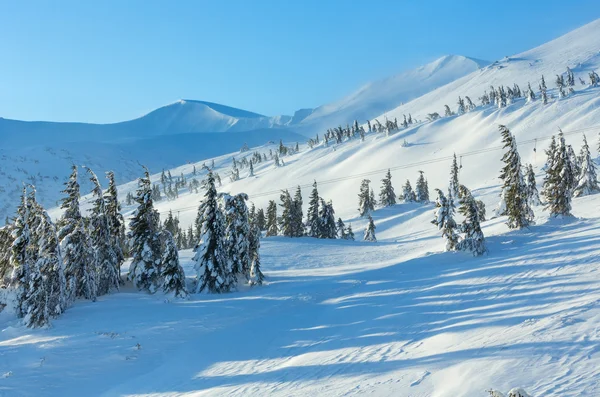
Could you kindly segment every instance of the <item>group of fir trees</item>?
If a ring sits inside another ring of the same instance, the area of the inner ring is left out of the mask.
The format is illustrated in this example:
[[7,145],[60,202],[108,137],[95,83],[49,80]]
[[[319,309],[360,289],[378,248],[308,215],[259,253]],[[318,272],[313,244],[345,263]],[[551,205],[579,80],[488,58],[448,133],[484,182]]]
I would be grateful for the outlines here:
[[5,286],[14,293],[16,312],[28,327],[37,327],[47,325],[52,317],[59,316],[77,297],[95,301],[95,297],[119,290],[120,281],[120,268],[124,260],[125,239],[124,222],[120,209],[113,172],[107,172],[109,187],[104,193],[98,179],[91,169],[86,169],[92,184],[92,206],[87,217],[80,212],[80,190],[77,166],[73,166],[72,171],[63,191],[65,197],[60,201],[63,214],[55,225],[40,203],[36,199],[34,186],[25,186],[16,217],[0,231],[0,275]]
[[198,243],[194,249],[195,253],[193,260],[197,275],[196,292],[225,293],[236,289],[240,282],[245,282],[253,285],[262,283],[264,278],[260,268],[260,257],[259,253],[260,241],[260,230],[256,221],[251,221],[246,203],[248,196],[242,193],[232,196],[225,194],[218,194],[213,173],[209,170],[205,183],[205,190],[204,198],[199,207],[195,224],[197,229]]

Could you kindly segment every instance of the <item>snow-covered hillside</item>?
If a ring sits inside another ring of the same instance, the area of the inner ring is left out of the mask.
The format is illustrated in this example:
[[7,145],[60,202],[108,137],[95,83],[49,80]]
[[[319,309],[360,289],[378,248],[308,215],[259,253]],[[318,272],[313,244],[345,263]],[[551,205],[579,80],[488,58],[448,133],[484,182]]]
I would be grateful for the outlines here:
[[334,127],[340,124],[345,125],[355,120],[362,122],[367,119],[371,119],[398,106],[466,75],[478,70],[490,62],[454,55],[448,55],[428,64],[385,79],[367,84],[355,92],[335,102],[321,106],[313,110],[311,114],[304,119],[299,127],[306,132],[316,128],[327,128]]
[[[386,113],[389,119],[410,113],[421,120],[392,134],[372,133],[336,144],[300,145],[299,153],[281,157],[285,165],[278,168],[271,159],[255,165],[253,177],[247,168],[241,170],[241,179],[233,182],[228,177],[234,156],[238,161],[256,151],[267,156],[279,145],[257,142],[248,153],[233,149],[212,159],[187,158],[169,171],[175,178],[183,174],[188,181],[205,177],[201,165],[213,163],[223,182],[220,192],[245,192],[257,207],[265,208],[269,200],[279,201],[280,189],[302,187],[305,211],[312,182],[316,180],[321,197],[332,200],[336,214],[353,227],[358,241],[271,237],[261,240],[262,268],[267,278],[264,286],[218,295],[193,294],[189,300],[175,301],[130,290],[101,297],[98,302],[78,302],[45,330],[26,330],[10,312],[0,312],[0,395],[81,395],[82,390],[102,396],[347,396],[484,397],[488,388],[503,390],[522,385],[533,397],[593,397],[600,393],[600,263],[600,219],[597,215],[600,194],[573,199],[573,219],[550,219],[542,207],[535,207],[536,224],[523,230],[510,232],[503,217],[492,218],[500,195],[501,139],[497,125],[504,124],[514,133],[523,163],[532,163],[540,188],[549,138],[561,129],[577,153],[585,133],[596,158],[600,125],[600,87],[576,84],[574,93],[559,99],[551,77],[571,67],[577,76],[589,81],[588,72],[600,68],[600,19],[543,46],[485,67]],[[476,258],[465,252],[445,252],[441,234],[432,223],[434,204],[402,203],[373,212],[378,242],[365,242],[361,236],[367,222],[357,211],[360,180],[368,178],[376,195],[389,168],[397,195],[408,178],[414,186],[419,170],[424,171],[431,189],[448,187],[451,158],[455,152],[461,165],[459,180],[486,204],[488,220],[482,223],[489,255]],[[548,104],[517,98],[506,107],[482,106],[463,114],[425,122],[425,115],[468,95],[474,99],[491,85],[525,86],[530,80],[539,99],[536,76],[546,75],[551,97]],[[182,189],[177,199],[157,201],[156,207],[163,216],[171,210],[185,228],[193,223],[202,194]],[[147,144],[150,152],[160,144],[165,152],[175,151],[180,138]],[[191,251],[180,252],[189,284],[193,282]],[[121,199],[136,189],[135,180],[118,187]],[[185,142],[181,151],[198,149],[192,142]],[[134,206],[123,205],[125,216],[131,215]],[[151,180],[158,184],[161,174],[155,173]],[[84,197],[83,209],[89,208],[89,197]],[[55,208],[50,212],[55,219],[61,212]],[[292,146],[295,135],[283,139]]]

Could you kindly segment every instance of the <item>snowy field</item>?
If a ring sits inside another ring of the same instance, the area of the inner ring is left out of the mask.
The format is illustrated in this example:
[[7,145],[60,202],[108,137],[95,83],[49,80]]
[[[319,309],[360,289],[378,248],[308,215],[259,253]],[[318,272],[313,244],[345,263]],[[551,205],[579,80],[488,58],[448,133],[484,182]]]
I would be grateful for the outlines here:
[[[484,222],[490,255],[475,259],[466,253],[442,253],[443,241],[426,221],[432,217],[433,205],[403,204],[375,212],[381,238],[377,243],[301,239],[269,238],[262,241],[263,266],[268,282],[264,286],[225,295],[196,295],[186,301],[167,301],[162,297],[127,291],[103,297],[96,303],[80,302],[61,316],[50,330],[27,330],[3,314],[0,348],[0,394],[10,396],[79,396],[84,389],[91,395],[297,396],[316,395],[341,396],[366,394],[376,396],[484,396],[488,387],[504,390],[523,385],[533,396],[597,396],[600,391],[600,262],[600,218],[590,217],[600,203],[598,195],[574,200],[576,219],[569,221],[545,220],[538,207],[538,225],[528,230],[508,233],[501,219]],[[188,264],[191,252],[183,250],[182,259]]]

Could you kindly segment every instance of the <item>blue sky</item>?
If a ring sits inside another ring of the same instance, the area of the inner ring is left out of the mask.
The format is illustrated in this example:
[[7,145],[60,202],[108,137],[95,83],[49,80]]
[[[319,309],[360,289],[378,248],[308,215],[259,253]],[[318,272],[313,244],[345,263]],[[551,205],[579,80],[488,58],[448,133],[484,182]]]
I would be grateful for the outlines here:
[[600,17],[597,0],[556,1],[552,0],[455,1],[439,0],[416,1],[306,0],[180,0],[176,1],[132,0],[101,0],[16,1],[0,0],[0,117],[28,120],[114,122],[133,118],[181,98],[207,100],[270,115],[291,113],[298,108],[313,107],[342,97],[365,83],[429,62],[445,54],[459,54],[487,60],[493,60],[529,49]]

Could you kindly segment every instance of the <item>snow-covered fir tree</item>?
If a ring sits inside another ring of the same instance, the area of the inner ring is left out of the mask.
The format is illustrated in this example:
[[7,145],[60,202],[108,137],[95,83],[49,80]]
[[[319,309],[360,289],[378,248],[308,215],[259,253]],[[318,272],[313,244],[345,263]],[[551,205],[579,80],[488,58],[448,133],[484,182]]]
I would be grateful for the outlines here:
[[442,237],[446,240],[446,245],[445,247],[446,251],[451,251],[456,250],[456,247],[459,241],[459,237],[457,233],[457,225],[454,219],[455,208],[453,202],[446,197],[440,189],[436,189],[437,195],[435,203],[436,209],[434,213],[434,219],[430,222],[437,226],[442,232]]
[[195,253],[193,259],[197,277],[196,284],[196,293],[206,290],[211,293],[222,293],[229,292],[235,285],[233,273],[228,263],[224,243],[224,217],[218,203],[218,196],[212,171],[208,171],[205,183],[206,192],[198,210],[198,216],[200,227]]
[[526,177],[527,183],[527,193],[528,201],[530,206],[536,206],[541,204],[541,202],[537,188],[536,184],[535,173],[532,164],[527,165],[527,173]]
[[67,290],[70,302],[79,297],[95,301],[97,294],[97,284],[93,258],[94,254],[88,235],[85,229],[84,221],[80,211],[79,201],[80,195],[80,187],[78,181],[78,171],[77,166],[73,165],[71,174],[62,192],[66,195],[61,201],[61,207],[64,211],[59,221],[58,237],[60,242],[67,283]]
[[345,224],[341,218],[338,218],[336,225],[337,237],[341,239],[346,239],[346,228]]
[[303,237],[305,232],[304,228],[303,209],[303,201],[301,188],[302,187],[298,186],[293,199],[292,204],[292,237]]
[[161,259],[161,269],[162,289],[165,294],[171,294],[178,298],[186,298],[188,295],[186,284],[184,271],[179,261],[178,249],[173,236],[168,230],[163,230],[161,234],[162,243],[164,247]]
[[346,229],[346,230],[344,239],[353,241],[355,240],[355,236],[350,223]]
[[293,237],[293,200],[288,190],[281,190],[280,199],[280,206],[282,210],[281,214],[278,221],[279,223],[279,231],[283,236],[288,237]]
[[403,187],[402,196],[401,194],[400,199],[404,201],[405,203],[412,202],[416,201],[416,196],[413,190],[409,180],[408,179]]
[[320,199],[317,187],[317,183],[318,182],[314,181],[312,190],[309,199],[309,206],[307,212],[307,222],[306,220],[307,235],[311,237],[318,237],[319,231],[319,205]]
[[534,215],[528,200],[528,189],[522,174],[520,156],[517,149],[516,139],[505,125],[500,125],[499,129],[502,136],[503,147],[506,151],[502,158],[504,165],[501,171],[500,178],[503,181],[501,201],[499,205],[499,214],[504,214],[508,215],[507,224],[510,229],[520,229],[528,226],[533,223]]
[[361,183],[359,195],[359,204],[358,209],[360,216],[364,217],[374,210],[375,203],[374,202],[374,196],[371,192],[369,184],[370,184],[370,180],[364,178]]
[[226,223],[224,239],[224,246],[228,263],[228,267],[236,278],[249,278],[251,261],[250,254],[250,226],[248,218],[248,211],[246,203],[248,196],[244,193],[240,193],[236,195],[223,195]]
[[600,187],[598,185],[596,166],[591,157],[591,155],[585,134],[583,137],[583,145],[580,153],[581,165],[580,172],[577,179],[577,185],[574,191],[574,197],[579,197],[597,193],[600,191]]
[[260,230],[257,224],[256,224],[251,227],[250,232],[250,239],[249,237],[250,244],[249,248],[251,265],[250,264],[249,285],[261,285],[264,280],[264,276],[261,270],[260,252]]
[[89,168],[86,169],[93,187],[91,193],[93,197],[93,203],[88,220],[88,227],[93,253],[93,261],[96,273],[97,295],[103,295],[113,291],[118,291],[120,282],[119,258],[113,246],[114,240],[111,236],[111,230],[106,209],[106,204],[100,183],[95,173]]
[[549,211],[552,217],[565,216],[571,216],[571,202],[575,176],[572,169],[568,154],[567,146],[564,138],[563,133],[559,134],[558,145],[552,154],[553,158],[548,161],[549,165],[546,170],[546,174],[544,180],[544,193],[546,201],[546,205],[544,209]]
[[467,112],[466,111],[465,101],[459,96],[457,104],[458,105],[457,112],[458,115],[461,115]]
[[453,160],[451,165],[450,174],[449,186],[449,190],[451,193],[453,198],[456,199],[458,198],[459,180],[458,175],[459,177],[459,167],[457,161],[456,154],[453,155]]
[[419,176],[416,183],[415,190],[415,198],[417,202],[424,203],[429,203],[429,191],[427,182],[424,176],[424,172],[419,170]]
[[580,175],[581,171],[580,159],[579,158],[575,153],[574,149],[573,149],[572,145],[567,145],[567,151],[569,160],[571,164],[571,168],[573,173],[575,176],[572,187],[574,189],[577,185],[578,179],[576,178]]
[[34,265],[35,261],[30,245],[32,234],[30,227],[32,217],[27,196],[27,189],[23,187],[20,204],[17,209],[17,213],[14,222],[12,233],[12,243],[10,249],[10,259],[9,263],[12,268],[9,279],[9,287],[15,290],[16,300],[16,312],[17,316],[22,318],[28,311],[27,307],[23,304],[27,297],[31,269]]
[[454,111],[453,113],[448,105],[444,105],[445,111],[445,117],[449,117],[454,115]]
[[382,206],[392,206],[396,204],[396,198],[394,188],[393,188],[391,179],[392,179],[389,168],[385,176],[382,180],[382,184],[380,193],[379,197],[379,201]]
[[261,232],[265,230],[266,222],[265,214],[263,209],[261,208],[260,207],[257,211],[256,220],[256,224],[258,228]]
[[536,98],[535,94],[529,82],[528,84],[528,88],[526,96],[526,99],[528,103],[534,102]]
[[337,238],[337,231],[335,217],[335,212],[331,201],[326,202],[322,199],[320,200],[319,219],[319,233],[318,237],[324,239],[333,239]]
[[484,235],[481,229],[477,205],[476,201],[473,197],[471,192],[464,185],[460,185],[459,190],[459,203],[460,205],[458,210],[465,218],[459,229],[464,235],[457,245],[457,250],[464,251],[469,251],[475,256],[480,256],[487,252]]
[[274,236],[278,236],[278,228],[277,209],[277,205],[274,200],[270,200],[268,204],[266,216],[266,222],[265,226],[266,230],[266,237]]
[[376,227],[372,218],[371,215],[368,215],[368,223],[364,233],[364,241],[375,242],[377,241],[375,233]]
[[248,177],[254,177],[254,169],[253,164],[254,163],[250,162],[249,167],[249,173]]
[[160,231],[160,221],[158,212],[154,209],[149,171],[145,168],[144,175],[138,181],[138,186],[134,200],[138,205],[129,224],[129,233],[130,251],[132,259],[127,276],[136,288],[153,293],[157,292],[162,287],[161,272],[160,266],[162,254],[161,250]]

